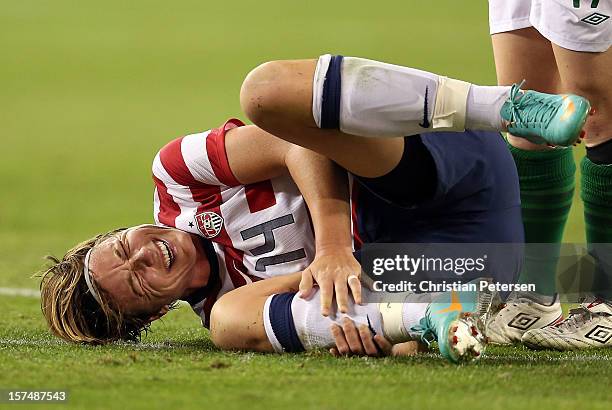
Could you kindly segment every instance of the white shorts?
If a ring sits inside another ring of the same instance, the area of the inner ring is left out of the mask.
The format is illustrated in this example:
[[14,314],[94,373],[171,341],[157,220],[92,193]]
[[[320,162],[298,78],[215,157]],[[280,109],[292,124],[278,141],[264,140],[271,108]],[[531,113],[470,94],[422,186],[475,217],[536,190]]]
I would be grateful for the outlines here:
[[[548,40],[557,45],[570,50],[586,52],[605,52],[612,44],[612,0],[489,0],[489,22],[491,34],[511,31],[528,27],[533,27]],[[580,7],[574,7],[575,2]],[[591,7],[596,4],[596,8]]]

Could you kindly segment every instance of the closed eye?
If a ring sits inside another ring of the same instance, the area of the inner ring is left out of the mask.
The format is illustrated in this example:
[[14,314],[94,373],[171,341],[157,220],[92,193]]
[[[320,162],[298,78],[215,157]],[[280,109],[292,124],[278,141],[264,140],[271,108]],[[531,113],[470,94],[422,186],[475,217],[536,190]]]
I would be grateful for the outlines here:
[[136,274],[132,271],[130,271],[130,275],[128,280],[130,287],[136,296],[144,296],[145,294],[142,284]]
[[129,248],[126,241],[125,240],[125,232],[127,232],[127,230],[117,238],[117,239],[123,255],[120,255],[121,258],[126,261],[129,259]]

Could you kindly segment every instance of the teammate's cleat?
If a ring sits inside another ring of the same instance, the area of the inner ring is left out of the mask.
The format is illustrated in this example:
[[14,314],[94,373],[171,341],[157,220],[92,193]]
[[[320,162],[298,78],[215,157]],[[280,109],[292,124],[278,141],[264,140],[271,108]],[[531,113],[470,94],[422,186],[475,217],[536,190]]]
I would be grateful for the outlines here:
[[529,330],[533,329],[537,329],[558,323],[563,320],[563,316],[560,302],[555,302],[548,306],[539,303],[530,299],[522,297],[517,298],[499,306],[495,313],[492,314],[486,325],[486,333],[491,344],[508,345],[521,342],[523,334]]
[[425,317],[421,320],[419,328],[413,330],[422,332],[422,340],[428,343],[436,339],[441,355],[454,363],[471,361],[481,357],[486,347],[487,341],[484,331],[484,322],[492,300],[492,293],[488,291],[477,291],[463,292],[452,291],[441,294],[427,307]]
[[597,300],[590,303],[583,303],[579,308],[570,310],[570,317],[555,326],[549,326],[541,329],[531,330],[525,333],[522,338],[522,342],[528,347],[534,349],[572,350],[576,349],[612,347],[612,307],[604,302]]
[[547,94],[529,90],[523,92],[520,88],[524,82],[520,84],[514,84],[511,89],[509,97],[503,105],[501,111],[501,117],[507,124],[507,129],[512,135],[524,138],[536,144],[548,144],[554,146],[570,146],[579,140],[582,129],[591,110],[589,101],[582,97],[571,94]]

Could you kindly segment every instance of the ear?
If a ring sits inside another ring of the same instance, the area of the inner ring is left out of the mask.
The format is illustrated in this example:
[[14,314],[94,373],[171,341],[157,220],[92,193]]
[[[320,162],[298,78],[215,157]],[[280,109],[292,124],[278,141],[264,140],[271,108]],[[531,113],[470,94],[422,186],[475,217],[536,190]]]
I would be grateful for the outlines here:
[[149,322],[152,322],[158,319],[159,319],[167,313],[168,313],[170,309],[170,305],[164,305],[160,310],[160,311],[150,316],[148,319]]

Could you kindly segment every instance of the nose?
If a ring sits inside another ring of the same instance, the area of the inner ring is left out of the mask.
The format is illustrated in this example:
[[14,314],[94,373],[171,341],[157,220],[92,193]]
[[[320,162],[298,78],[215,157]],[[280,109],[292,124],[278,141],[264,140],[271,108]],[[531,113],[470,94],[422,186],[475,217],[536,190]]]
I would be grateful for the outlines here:
[[153,248],[154,244],[150,245],[140,247],[132,256],[132,262],[135,267],[151,267],[155,265],[157,258],[156,249]]

